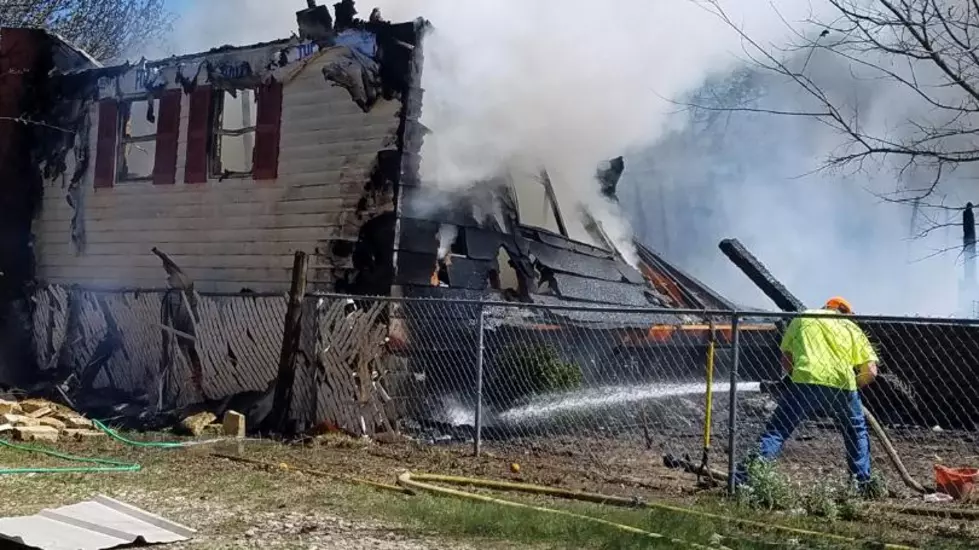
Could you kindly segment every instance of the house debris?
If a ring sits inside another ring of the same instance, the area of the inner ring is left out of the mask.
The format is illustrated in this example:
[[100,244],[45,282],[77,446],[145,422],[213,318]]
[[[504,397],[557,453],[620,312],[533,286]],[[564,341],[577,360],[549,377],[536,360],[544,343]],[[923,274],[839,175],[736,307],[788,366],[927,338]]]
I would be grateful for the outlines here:
[[22,401],[12,401],[0,400],[0,434],[8,432],[21,441],[40,441],[53,442],[63,439],[85,440],[105,436],[104,432],[95,428],[93,422],[77,412],[57,403],[43,400],[30,399]]
[[[2,332],[22,345],[1,345],[0,384],[43,389],[50,398],[63,396],[92,417],[123,417],[135,427],[154,427],[205,411],[219,418],[232,408],[242,414],[249,429],[259,430],[271,407],[294,251],[309,254],[309,290],[353,295],[498,301],[561,307],[557,309],[492,310],[490,325],[526,331],[559,324],[569,331],[596,330],[615,342],[656,325],[703,321],[700,316],[648,311],[652,308],[733,309],[728,301],[637,242],[636,258],[626,258],[595,218],[561,209],[560,185],[543,166],[526,175],[513,171],[455,194],[426,185],[420,174],[422,144],[428,131],[422,124],[425,20],[389,23],[376,10],[364,21],[351,0],[342,0],[331,10],[312,1],[297,14],[298,35],[286,39],[105,68],[41,31],[5,32],[0,37],[0,51],[29,44],[34,55],[21,59],[31,78],[0,83],[8,97],[24,99],[32,117],[45,125],[26,129],[0,120],[0,132],[15,133],[23,150],[39,162],[1,166],[10,180],[24,183],[16,211],[0,211],[19,243],[2,261],[19,273],[0,282],[12,284],[9,305],[20,313],[0,317],[21,329]],[[420,358],[410,350],[438,331],[471,329],[477,309],[465,305],[429,312],[431,305],[308,299],[301,305],[303,323],[292,414],[302,426],[328,425],[360,436],[395,431],[406,410],[392,395],[403,390],[404,381],[445,364],[444,357]],[[594,186],[611,201],[626,165],[620,156],[596,168]],[[16,349],[33,349],[35,357],[17,356]],[[461,335],[450,343],[459,346],[473,335]],[[611,305],[624,312],[595,311]]]

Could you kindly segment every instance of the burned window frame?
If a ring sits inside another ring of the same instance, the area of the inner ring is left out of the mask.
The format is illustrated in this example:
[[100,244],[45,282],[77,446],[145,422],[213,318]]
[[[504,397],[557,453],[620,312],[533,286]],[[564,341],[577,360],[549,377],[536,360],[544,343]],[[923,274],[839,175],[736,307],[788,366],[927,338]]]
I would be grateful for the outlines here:
[[[542,169],[536,179],[541,186],[543,193],[543,197],[545,206],[549,207],[555,224],[556,232],[566,238],[570,238],[568,232],[550,177],[546,170]],[[540,227],[525,220],[521,208],[518,184],[511,176],[508,182],[509,189],[516,211],[519,222],[522,225],[548,231],[554,231],[546,227]]]
[[[117,136],[115,152],[116,158],[115,183],[152,183],[156,166],[156,153],[155,148],[158,134],[159,112],[159,105],[161,98],[157,95],[149,95],[141,94],[121,98],[117,103],[118,112],[117,117]],[[148,174],[143,176],[133,176],[129,173],[126,155],[126,146],[141,143],[154,143],[154,148],[152,156],[152,168]],[[128,136],[126,130],[127,123],[131,120],[132,104],[143,102],[153,105],[154,127],[154,133],[136,136]]]
[[[254,174],[255,161],[254,157],[258,131],[258,99],[259,91],[257,87],[221,87],[214,89],[211,99],[207,151],[208,178],[219,180],[233,178],[243,179],[252,178]],[[224,170],[221,160],[223,137],[240,137],[251,133],[252,139],[252,158],[248,159],[250,168],[246,171],[238,171]],[[223,128],[223,119],[225,104],[225,96],[229,93],[240,102],[242,91],[251,93],[255,111],[252,116],[253,125],[233,130],[227,130]]]

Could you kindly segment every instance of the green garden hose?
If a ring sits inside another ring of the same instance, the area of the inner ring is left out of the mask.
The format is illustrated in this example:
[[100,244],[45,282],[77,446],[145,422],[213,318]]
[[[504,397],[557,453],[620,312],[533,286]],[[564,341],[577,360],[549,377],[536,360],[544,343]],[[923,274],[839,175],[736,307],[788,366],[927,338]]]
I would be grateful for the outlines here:
[[76,467],[18,468],[0,468],[0,475],[23,474],[76,473],[119,472],[136,472],[141,470],[141,466],[137,463],[127,463],[105,459],[74,456],[35,446],[19,445],[0,440],[0,447],[8,448],[19,451],[39,454],[79,463],[95,464],[98,466]]
[[[82,473],[133,472],[141,471],[142,467],[137,463],[127,463],[106,459],[75,456],[32,445],[20,445],[0,440],[0,447],[25,452],[39,454],[73,462],[91,464],[96,466],[59,467],[41,468],[0,468],[0,475],[25,474]],[[223,441],[229,438],[223,438],[199,441],[177,442],[146,442],[127,439],[98,420],[93,420],[94,426],[114,440],[129,446],[141,448],[177,449]]]
[[107,434],[111,438],[119,442],[133,447],[144,448],[163,448],[167,449],[182,448],[216,443],[232,439],[233,438],[219,438],[196,441],[170,442],[156,442],[136,441],[125,438],[98,420],[93,420],[94,425],[100,430]]

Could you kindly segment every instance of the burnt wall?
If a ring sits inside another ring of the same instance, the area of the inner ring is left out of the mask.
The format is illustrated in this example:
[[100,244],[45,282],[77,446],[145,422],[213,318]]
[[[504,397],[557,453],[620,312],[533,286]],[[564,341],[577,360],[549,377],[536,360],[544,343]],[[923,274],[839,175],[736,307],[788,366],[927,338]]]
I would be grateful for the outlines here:
[[0,384],[19,384],[32,370],[29,296],[35,269],[32,244],[31,223],[39,203],[41,190],[41,176],[35,152],[37,126],[25,121],[36,120],[47,104],[46,81],[52,62],[50,42],[43,31],[23,29],[1,29],[0,34],[0,184],[3,188],[0,194],[0,336]]
[[[357,240],[354,244],[341,242],[335,243],[330,252],[337,259],[350,258],[354,269],[337,278],[336,291],[349,294],[382,296],[390,294],[395,275],[395,247],[399,190],[404,179],[416,177],[421,140],[421,76],[422,56],[421,39],[428,24],[422,20],[400,24],[391,24],[381,21],[364,22],[357,19],[348,23],[338,19],[338,24],[351,25],[364,29],[376,35],[379,87],[371,96],[400,100],[399,125],[394,143],[388,148],[378,152],[369,180],[365,182],[364,191],[353,215],[360,227]],[[351,97],[368,112],[371,104],[357,98],[355,92],[351,90]]]

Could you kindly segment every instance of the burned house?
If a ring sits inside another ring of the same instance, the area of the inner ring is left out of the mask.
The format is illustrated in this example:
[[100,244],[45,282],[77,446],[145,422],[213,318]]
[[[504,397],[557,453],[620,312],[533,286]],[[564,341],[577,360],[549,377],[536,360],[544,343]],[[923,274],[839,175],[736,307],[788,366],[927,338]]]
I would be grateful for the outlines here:
[[[274,376],[278,349],[257,347],[256,331],[282,337],[280,302],[240,327],[232,316],[250,314],[244,300],[278,300],[289,288],[294,251],[309,254],[309,291],[363,296],[393,296],[409,300],[370,321],[384,326],[389,348],[407,371],[427,371],[451,357],[466,369],[475,364],[472,332],[482,314],[499,330],[526,331],[560,341],[571,356],[593,353],[574,344],[584,330],[603,340],[592,349],[617,349],[625,342],[649,342],[655,326],[703,321],[699,317],[639,309],[731,310],[732,304],[637,242],[638,263],[631,266],[593,218],[561,209],[572,202],[557,196],[545,166],[535,173],[509,173],[460,193],[433,188],[420,178],[421,152],[427,130],[422,125],[425,22],[389,23],[375,11],[368,20],[358,19],[352,2],[346,0],[331,11],[314,3],[297,14],[299,33],[289,39],[108,67],[39,29],[0,30],[0,138],[6,151],[0,168],[9,184],[0,217],[5,225],[2,261],[4,308],[34,318],[34,331],[4,331],[34,345],[40,372],[65,362],[64,341],[88,341],[66,369],[87,371],[98,359],[127,382],[100,381],[98,370],[82,375],[91,385],[115,384],[137,393],[169,362],[180,363],[199,394],[195,399],[215,400],[240,392],[263,390]],[[594,186],[611,199],[624,166],[619,157],[597,171]],[[77,311],[103,317],[103,327],[76,338],[67,338]],[[51,288],[114,294],[75,305],[42,293]],[[16,383],[32,358],[8,356],[0,369],[0,382]],[[474,303],[486,301],[521,304],[484,314]],[[435,353],[413,344],[435,338],[446,343]],[[136,316],[151,316],[138,330],[127,324]],[[581,359],[600,371],[604,362]],[[113,307],[124,322],[109,321]],[[162,299],[146,297],[167,287]],[[498,339],[487,340],[490,357]]]

